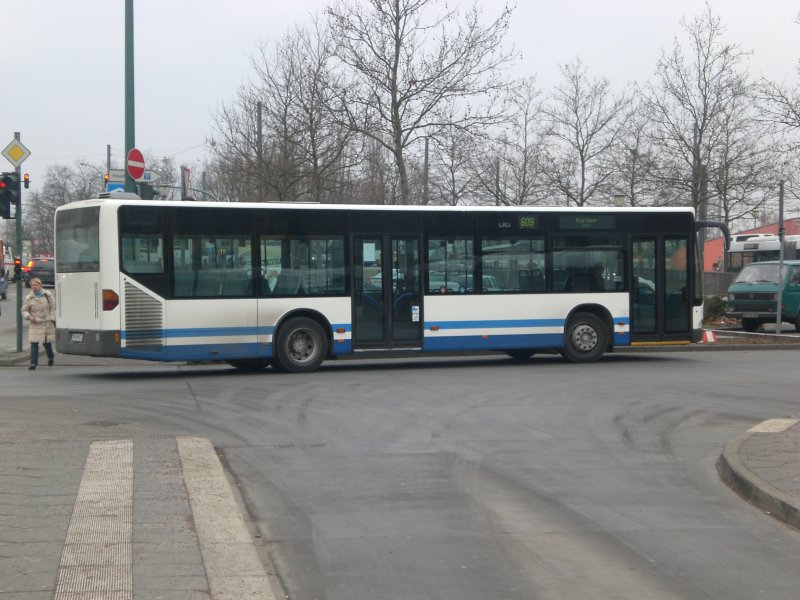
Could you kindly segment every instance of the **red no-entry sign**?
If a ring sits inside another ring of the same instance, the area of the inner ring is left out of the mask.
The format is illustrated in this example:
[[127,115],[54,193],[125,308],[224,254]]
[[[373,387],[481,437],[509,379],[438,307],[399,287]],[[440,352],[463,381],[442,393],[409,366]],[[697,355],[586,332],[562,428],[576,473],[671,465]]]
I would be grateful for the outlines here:
[[144,157],[140,150],[134,148],[129,151],[127,158],[127,171],[131,178],[135,180],[140,179],[144,175],[145,169]]

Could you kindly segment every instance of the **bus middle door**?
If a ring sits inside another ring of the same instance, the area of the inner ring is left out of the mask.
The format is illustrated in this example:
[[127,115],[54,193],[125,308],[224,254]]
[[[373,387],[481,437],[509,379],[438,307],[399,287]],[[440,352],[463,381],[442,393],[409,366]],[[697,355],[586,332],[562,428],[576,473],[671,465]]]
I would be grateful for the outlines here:
[[420,267],[420,240],[415,237],[382,235],[384,236],[355,237],[355,271],[353,330],[355,348],[420,348],[422,341],[422,328],[421,315],[422,301]]

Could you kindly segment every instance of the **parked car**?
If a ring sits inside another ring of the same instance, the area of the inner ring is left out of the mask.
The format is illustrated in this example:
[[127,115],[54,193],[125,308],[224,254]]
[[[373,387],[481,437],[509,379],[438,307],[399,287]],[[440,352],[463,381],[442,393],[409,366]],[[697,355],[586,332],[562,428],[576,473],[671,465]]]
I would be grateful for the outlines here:
[[745,266],[728,289],[728,310],[725,316],[741,319],[742,327],[745,331],[752,332],[763,324],[777,322],[777,300],[779,287],[781,291],[781,321],[793,323],[796,330],[800,332],[800,260],[783,261],[781,272],[779,261],[754,262]]
[[7,281],[4,274],[0,272],[0,298],[4,300],[7,298]]
[[26,287],[30,287],[30,280],[33,278],[39,278],[42,282],[43,286],[55,286],[55,262],[53,258],[47,257],[35,257],[30,259],[23,268],[24,272],[23,276]]

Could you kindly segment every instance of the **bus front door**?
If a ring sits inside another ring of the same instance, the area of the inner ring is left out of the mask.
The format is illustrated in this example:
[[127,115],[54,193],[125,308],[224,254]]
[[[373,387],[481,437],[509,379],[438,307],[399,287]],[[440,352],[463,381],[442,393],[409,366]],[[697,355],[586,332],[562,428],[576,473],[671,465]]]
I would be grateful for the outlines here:
[[384,348],[419,348],[422,344],[420,258],[420,242],[418,238],[385,235],[355,238],[354,266],[355,280],[354,288],[353,341],[355,349]]
[[692,303],[690,293],[688,239],[679,237],[656,236],[634,239],[632,244],[633,278],[631,297],[631,330],[633,342],[656,341],[668,341],[672,339],[684,339],[691,333],[692,321]]

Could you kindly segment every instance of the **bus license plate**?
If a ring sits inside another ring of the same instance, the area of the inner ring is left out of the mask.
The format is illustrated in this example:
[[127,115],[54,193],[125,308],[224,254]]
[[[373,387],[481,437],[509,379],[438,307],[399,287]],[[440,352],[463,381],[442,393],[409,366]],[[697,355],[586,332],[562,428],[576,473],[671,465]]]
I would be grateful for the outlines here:
[[83,333],[72,333],[70,339],[71,342],[76,343],[82,343],[83,339]]

